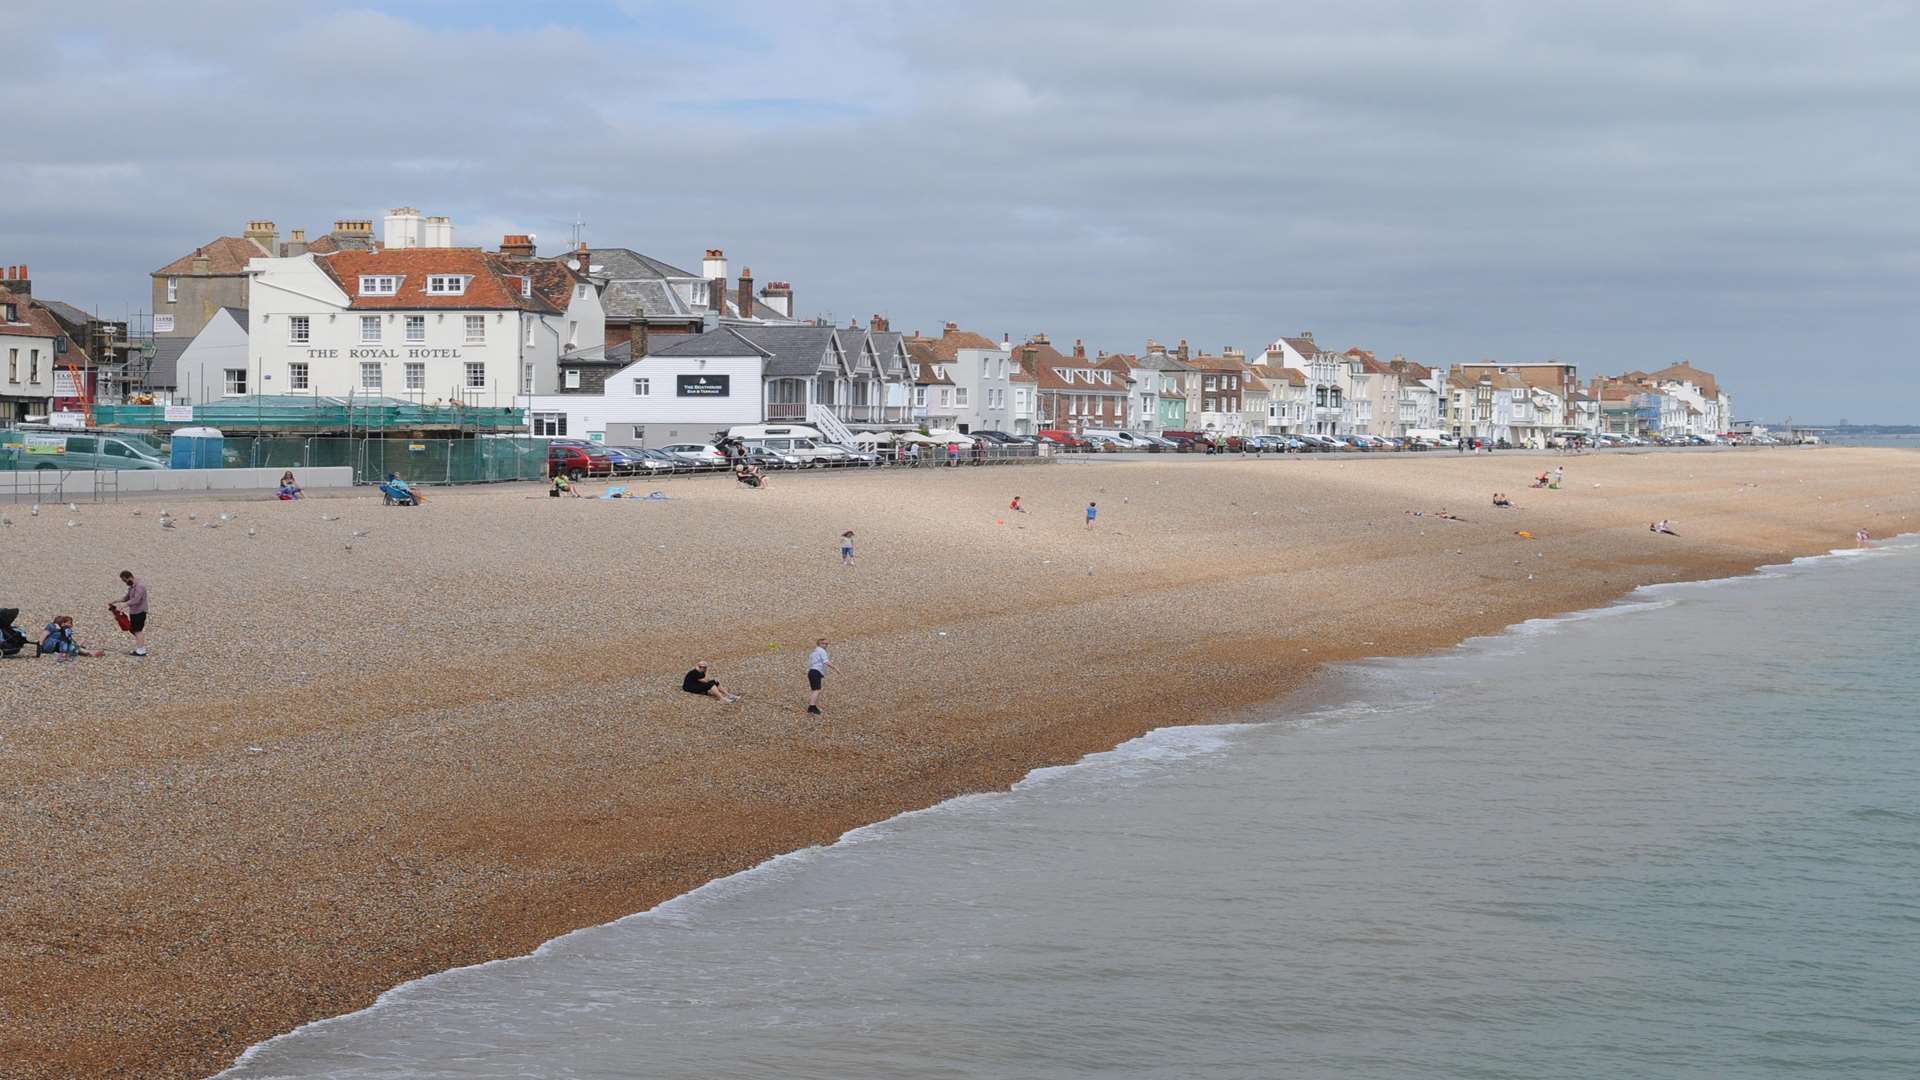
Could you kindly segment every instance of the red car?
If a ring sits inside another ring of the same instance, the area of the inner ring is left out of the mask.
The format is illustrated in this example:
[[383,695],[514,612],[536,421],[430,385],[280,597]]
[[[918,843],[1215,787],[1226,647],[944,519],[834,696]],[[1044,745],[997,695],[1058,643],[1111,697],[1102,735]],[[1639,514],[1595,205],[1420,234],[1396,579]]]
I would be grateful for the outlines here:
[[586,443],[556,443],[549,443],[547,474],[549,478],[564,474],[570,479],[577,480],[588,477],[607,477],[612,475],[614,468],[612,459],[602,448]]
[[1039,442],[1067,451],[1085,451],[1091,449],[1091,444],[1070,432],[1059,430],[1049,429],[1039,431],[1036,436]]

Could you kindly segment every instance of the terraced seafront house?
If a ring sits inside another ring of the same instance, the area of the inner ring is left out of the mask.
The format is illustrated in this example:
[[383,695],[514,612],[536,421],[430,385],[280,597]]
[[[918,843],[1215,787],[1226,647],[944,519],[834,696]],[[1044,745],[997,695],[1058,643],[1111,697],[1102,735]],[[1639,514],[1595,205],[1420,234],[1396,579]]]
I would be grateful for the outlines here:
[[656,446],[707,439],[717,430],[739,425],[787,423],[815,428],[831,442],[851,441],[854,425],[872,428],[911,428],[905,405],[892,414],[884,404],[890,388],[909,379],[906,352],[898,333],[800,324],[765,325],[726,322],[704,333],[647,337],[651,350],[636,360],[630,355],[637,339],[612,346],[607,352],[628,362],[605,379],[600,393],[536,395],[527,404],[534,433],[600,440],[617,445]]
[[[1083,342],[1077,340],[1071,353],[1063,354],[1052,346],[1047,335],[1041,332],[1013,350],[1019,369],[1033,382],[1035,430],[1064,430],[1078,433],[1090,429],[1125,429],[1128,424],[1131,383],[1126,362],[1116,358],[1089,358]],[[1016,397],[1023,387],[1016,385]]]
[[[929,338],[916,334],[906,339],[910,355],[930,357],[952,381],[955,393],[952,408],[952,428],[964,433],[976,430],[1015,431],[1012,377],[1014,366],[1011,342],[995,342],[981,334],[961,329],[956,323],[947,322],[939,338]],[[923,343],[919,353],[914,353],[915,343]]]
[[1188,392],[1187,415],[1190,425],[1189,429],[1226,435],[1258,434],[1264,431],[1265,416],[1259,417],[1258,430],[1248,430],[1248,416],[1243,405],[1248,377],[1244,354],[1229,346],[1219,355],[1191,354],[1187,343],[1183,339],[1175,349],[1175,354],[1192,371],[1187,383]]

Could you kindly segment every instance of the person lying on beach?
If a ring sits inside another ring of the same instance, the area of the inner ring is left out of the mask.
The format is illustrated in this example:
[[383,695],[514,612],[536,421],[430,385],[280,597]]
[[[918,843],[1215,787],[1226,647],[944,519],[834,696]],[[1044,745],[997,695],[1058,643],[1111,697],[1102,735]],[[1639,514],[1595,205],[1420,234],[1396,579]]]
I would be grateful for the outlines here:
[[1671,522],[1667,519],[1663,519],[1656,523],[1650,523],[1649,530],[1656,533],[1678,536],[1679,535],[1671,526]]
[[1494,493],[1492,500],[1492,506],[1500,508],[1515,508],[1509,497],[1501,493]]
[[1435,515],[1439,518],[1452,521],[1465,522],[1467,519],[1451,513],[1444,508]]
[[82,656],[100,657],[105,655],[103,650],[91,650],[79,644],[74,635],[74,622],[70,615],[59,615],[45,627],[46,633],[38,648],[39,655],[56,654],[59,661],[68,661]]
[[682,691],[692,694],[711,697],[723,703],[731,703],[737,699],[721,687],[716,680],[706,678],[709,666],[708,662],[702,660],[686,673],[683,679]]

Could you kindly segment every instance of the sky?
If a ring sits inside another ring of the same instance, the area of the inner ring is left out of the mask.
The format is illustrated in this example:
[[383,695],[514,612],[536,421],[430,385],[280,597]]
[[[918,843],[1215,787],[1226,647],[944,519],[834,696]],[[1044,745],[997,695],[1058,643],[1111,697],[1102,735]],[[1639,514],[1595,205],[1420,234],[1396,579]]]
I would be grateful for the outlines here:
[[706,247],[724,248],[733,272],[792,282],[800,312],[938,333],[942,324],[1135,353],[1150,339],[1256,352],[1284,333],[1439,365],[1468,361],[1575,361],[1585,376],[1692,362],[1717,374],[1744,419],[1920,423],[1920,53],[1920,6],[1903,1],[1633,0],[1578,4],[1536,0],[1261,2],[1255,0],[695,3],[636,0],[290,3],[279,0],[9,0],[0,14],[6,129],[0,263],[31,265],[35,292],[121,317],[150,303],[149,272],[256,217],[318,235],[338,217],[375,218],[403,204],[454,219],[457,242],[496,247],[504,232],[532,232],[555,252],[581,219],[589,244],[630,247],[695,271]]

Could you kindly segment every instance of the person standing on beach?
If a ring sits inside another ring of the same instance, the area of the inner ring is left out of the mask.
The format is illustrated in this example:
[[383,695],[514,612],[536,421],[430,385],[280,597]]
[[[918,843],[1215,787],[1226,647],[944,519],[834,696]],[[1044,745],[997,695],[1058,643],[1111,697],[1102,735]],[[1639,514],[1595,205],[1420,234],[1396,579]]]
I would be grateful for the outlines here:
[[1550,487],[1555,490],[1560,489],[1564,476],[1564,466],[1556,466],[1553,474],[1553,478]]
[[1867,529],[1862,528],[1857,531],[1856,536],[1857,542],[1860,547],[1869,547],[1871,543],[1871,537]]
[[827,638],[819,638],[809,657],[808,680],[810,691],[807,713],[817,715],[821,714],[819,700],[826,674],[837,669],[831,662],[827,648],[829,643]]
[[1097,503],[1090,501],[1087,506],[1085,514],[1085,518],[1086,528],[1090,530],[1094,527],[1097,517]]
[[854,533],[851,529],[842,533],[840,551],[844,566],[852,566],[854,561]]
[[128,629],[134,638],[135,648],[131,655],[141,657],[148,656],[144,632],[148,614],[148,592],[146,586],[129,570],[123,570],[118,574],[126,589],[122,598],[109,604],[110,609],[120,610],[122,605],[129,619]]

